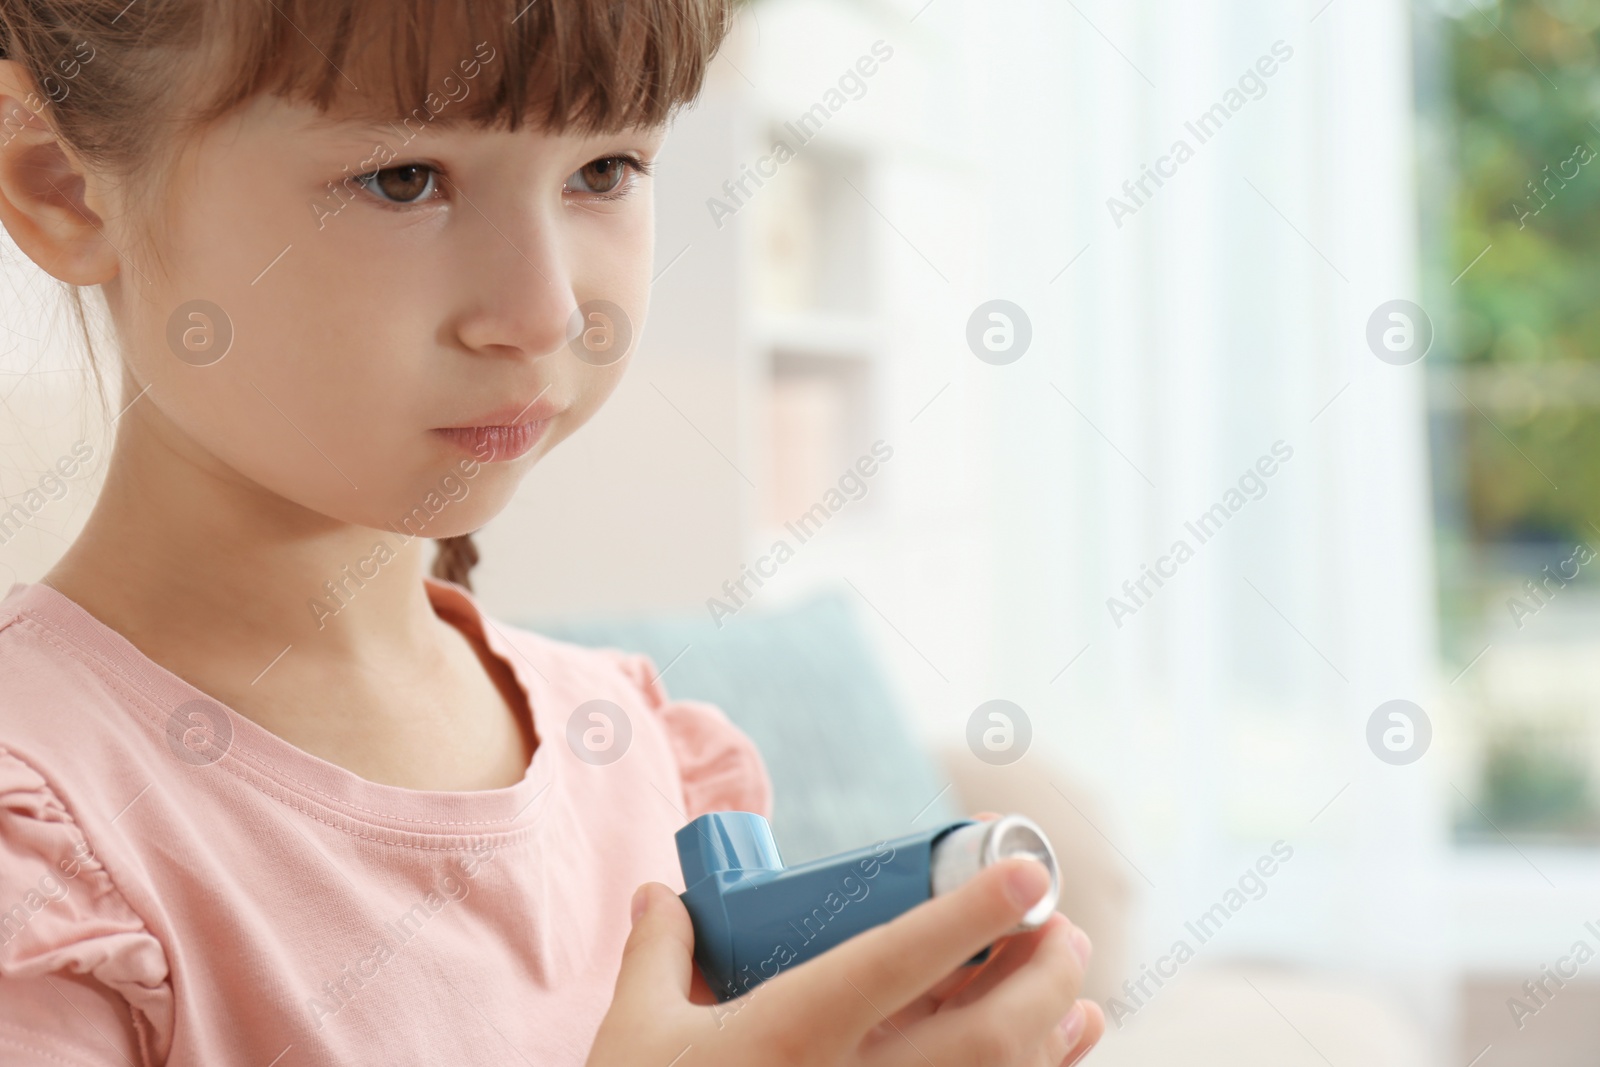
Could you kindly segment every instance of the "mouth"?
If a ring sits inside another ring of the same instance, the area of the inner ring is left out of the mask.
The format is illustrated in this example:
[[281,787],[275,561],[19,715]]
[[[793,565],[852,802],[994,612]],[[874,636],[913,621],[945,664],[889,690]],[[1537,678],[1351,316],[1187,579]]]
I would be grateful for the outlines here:
[[460,425],[432,429],[430,433],[485,462],[496,462],[514,459],[529,452],[542,437],[559,408],[555,401],[544,401],[546,388],[530,402],[505,405]]
[[486,463],[512,460],[525,454],[533,448],[543,436],[550,420],[545,419],[512,425],[497,425],[433,429],[431,433]]

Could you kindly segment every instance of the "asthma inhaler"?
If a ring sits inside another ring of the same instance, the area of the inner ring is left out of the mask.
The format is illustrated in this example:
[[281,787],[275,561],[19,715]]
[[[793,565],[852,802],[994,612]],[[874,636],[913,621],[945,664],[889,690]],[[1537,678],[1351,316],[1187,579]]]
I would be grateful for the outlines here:
[[[681,896],[694,924],[696,962],[714,993],[724,1002],[863,931],[891,919],[934,896],[954,890],[988,866],[1012,855],[1029,855],[1045,865],[1051,878],[1048,891],[1011,933],[1039,928],[1055,909],[1059,894],[1059,870],[1053,850],[1040,827],[1022,815],[1012,813],[990,821],[962,820],[786,869],[766,819],[752,812],[728,811],[704,814],[675,833],[686,890]],[[986,947],[968,963],[982,962],[990,951]]]

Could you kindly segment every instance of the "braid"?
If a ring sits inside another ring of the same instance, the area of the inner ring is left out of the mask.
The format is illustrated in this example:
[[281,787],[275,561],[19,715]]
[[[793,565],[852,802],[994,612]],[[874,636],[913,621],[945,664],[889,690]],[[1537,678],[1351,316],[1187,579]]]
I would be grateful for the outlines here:
[[432,576],[458,584],[471,591],[470,571],[479,562],[479,553],[469,533],[457,536],[441,538],[437,540],[438,551],[432,567]]

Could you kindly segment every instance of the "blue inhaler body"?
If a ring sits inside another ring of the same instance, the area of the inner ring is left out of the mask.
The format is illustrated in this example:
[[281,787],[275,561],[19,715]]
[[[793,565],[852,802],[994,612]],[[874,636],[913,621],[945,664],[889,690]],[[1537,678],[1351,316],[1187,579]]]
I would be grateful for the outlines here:
[[[696,963],[719,1000],[726,1001],[869,928],[888,921],[933,896],[956,889],[985,867],[1013,855],[1032,855],[1050,872],[1050,888],[1012,933],[1040,927],[1055,908],[1060,888],[1055,855],[1039,826],[1015,813],[990,821],[962,820],[786,869],[766,819],[755,813],[731,811],[703,814],[675,834],[686,890],[681,896],[694,923]],[[986,958],[987,947],[971,963]]]

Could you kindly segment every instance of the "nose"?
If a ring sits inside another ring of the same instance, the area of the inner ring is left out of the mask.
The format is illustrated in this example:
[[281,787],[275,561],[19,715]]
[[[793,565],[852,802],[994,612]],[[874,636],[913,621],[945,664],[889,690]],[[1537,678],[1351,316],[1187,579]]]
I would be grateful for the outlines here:
[[556,218],[535,204],[523,202],[514,209],[493,212],[493,218],[468,206],[467,211],[476,216],[474,224],[463,227],[468,249],[458,276],[463,288],[463,309],[455,329],[463,345],[473,351],[510,353],[535,358],[556,352],[567,343],[568,324],[577,306],[572,289],[571,274]]

